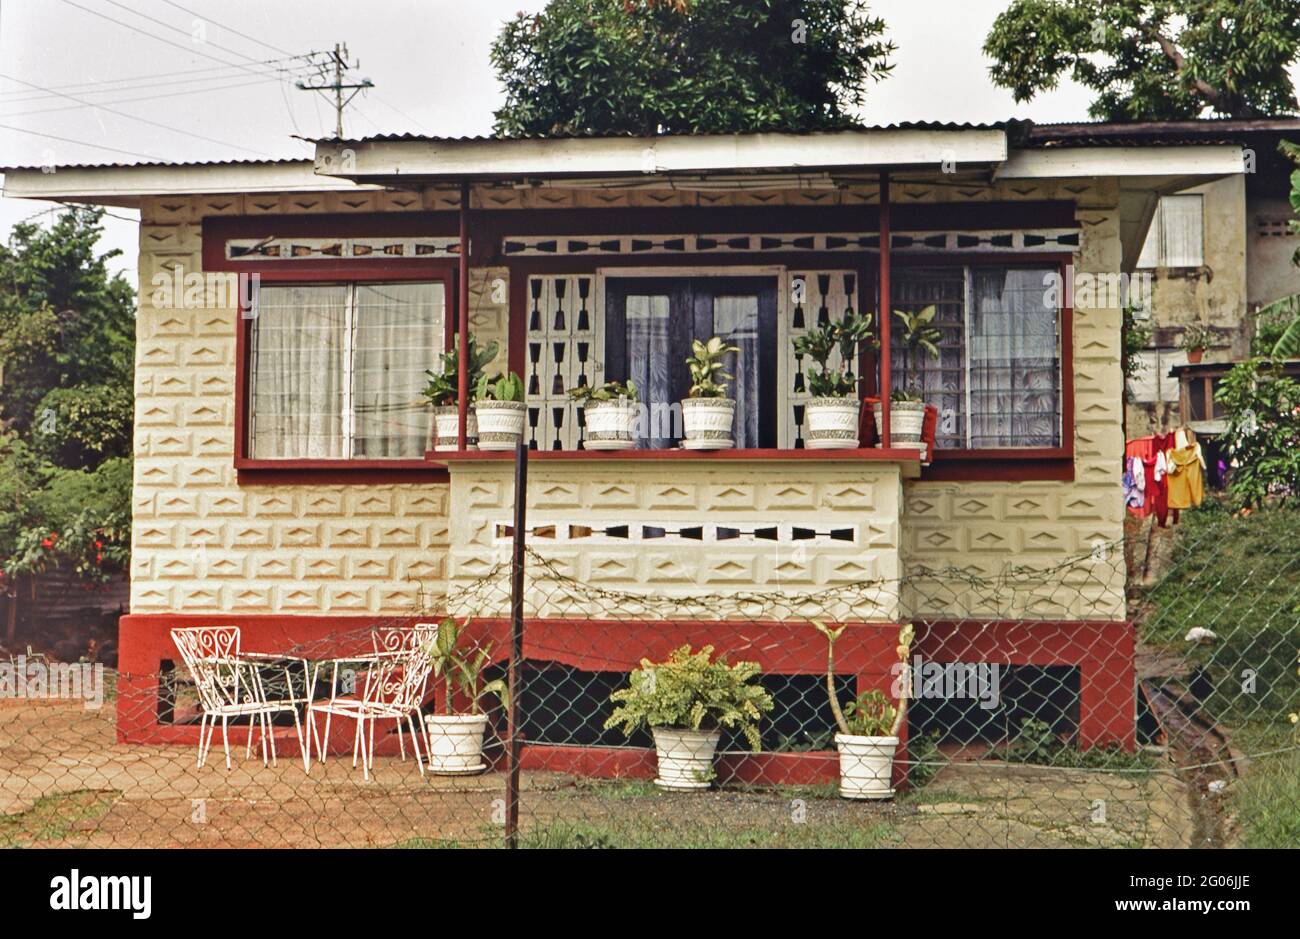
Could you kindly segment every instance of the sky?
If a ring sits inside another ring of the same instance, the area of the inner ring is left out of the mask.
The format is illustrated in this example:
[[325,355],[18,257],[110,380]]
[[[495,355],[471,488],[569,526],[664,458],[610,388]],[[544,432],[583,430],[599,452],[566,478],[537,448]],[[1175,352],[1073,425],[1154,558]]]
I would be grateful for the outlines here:
[[[318,93],[295,89],[294,81],[312,75],[295,56],[345,43],[359,66],[352,74],[375,83],[347,109],[344,131],[352,136],[409,131],[445,135],[488,133],[501,94],[488,60],[488,49],[501,24],[520,10],[539,11],[545,0],[175,0],[0,0],[0,166],[82,163],[311,156],[312,147],[302,139],[333,134],[333,109]],[[1089,93],[1070,83],[1025,105],[1015,105],[1009,92],[990,85],[981,46],[991,24],[1008,0],[875,0],[871,10],[888,23],[888,35],[898,46],[893,74],[872,88],[861,118],[872,123],[918,120],[989,122],[1015,117],[1044,121],[1085,119]],[[134,270],[138,235],[137,212],[110,208],[103,246],[122,251],[112,269]],[[47,221],[52,204],[0,198],[0,235],[7,239],[13,223],[35,215]]]

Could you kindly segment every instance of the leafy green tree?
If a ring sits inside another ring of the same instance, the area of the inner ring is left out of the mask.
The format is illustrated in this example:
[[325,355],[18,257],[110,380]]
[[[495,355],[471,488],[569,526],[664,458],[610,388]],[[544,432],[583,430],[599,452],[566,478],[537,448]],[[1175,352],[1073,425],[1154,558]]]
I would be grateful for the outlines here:
[[1208,113],[1240,119],[1296,112],[1297,98],[1287,70],[1300,57],[1300,4],[1293,0],[1016,0],[996,19],[983,47],[994,62],[990,73],[995,84],[1011,89],[1018,103],[1056,87],[1064,75],[1097,93],[1089,109],[1093,117],[1113,121],[1190,119]]
[[1229,494],[1243,506],[1260,506],[1270,497],[1293,499],[1300,494],[1300,383],[1284,375],[1277,361],[1261,357],[1238,363],[1224,378],[1215,397],[1223,405],[1228,424],[1224,437],[1228,444],[1232,462],[1228,483]]
[[134,293],[122,275],[109,276],[107,263],[116,253],[97,254],[102,211],[70,208],[49,228],[27,223],[15,226],[8,244],[0,247],[0,590],[11,590],[20,579],[29,584],[52,565],[67,564],[88,581],[103,580],[109,571],[126,566],[129,554],[131,507],[134,329]]
[[866,0],[641,0],[551,0],[540,14],[521,13],[505,25],[491,47],[491,61],[505,90],[505,105],[495,113],[495,132],[505,136],[628,133],[632,134],[826,130],[853,124],[852,111],[863,103],[869,83],[889,75],[894,44],[884,39],[885,23],[869,14]]

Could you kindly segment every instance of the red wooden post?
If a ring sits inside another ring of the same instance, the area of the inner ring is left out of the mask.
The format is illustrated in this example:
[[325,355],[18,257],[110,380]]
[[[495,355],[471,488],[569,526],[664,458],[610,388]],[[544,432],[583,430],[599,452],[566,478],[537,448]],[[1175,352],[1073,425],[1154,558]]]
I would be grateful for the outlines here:
[[880,172],[879,223],[880,254],[879,259],[879,335],[881,347],[879,362],[879,386],[878,394],[881,400],[881,425],[878,429],[883,450],[891,448],[891,426],[890,403],[891,383],[890,358],[890,324],[892,306],[890,292],[891,226],[890,222],[889,171],[883,168]]
[[457,400],[458,416],[457,449],[464,452],[467,445],[468,379],[468,316],[469,288],[468,283],[469,253],[468,217],[470,197],[470,184],[464,181],[461,186],[459,217],[458,300],[457,304],[458,322],[457,326],[458,346],[458,381]]

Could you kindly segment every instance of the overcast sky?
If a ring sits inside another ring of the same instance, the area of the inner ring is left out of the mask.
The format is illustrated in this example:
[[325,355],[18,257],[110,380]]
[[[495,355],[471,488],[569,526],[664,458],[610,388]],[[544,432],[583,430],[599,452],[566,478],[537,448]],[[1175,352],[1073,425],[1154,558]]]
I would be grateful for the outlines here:
[[[176,160],[309,156],[312,148],[292,136],[315,137],[333,133],[333,111],[318,94],[294,89],[293,79],[307,76],[300,62],[285,59],[345,41],[361,66],[355,73],[376,83],[347,110],[345,131],[352,135],[405,131],[445,135],[487,133],[501,94],[488,62],[488,46],[502,23],[517,11],[542,9],[545,0],[176,0],[0,0],[0,165],[33,165],[161,159]],[[1008,92],[990,86],[980,46],[1004,0],[874,0],[873,11],[885,19],[898,49],[894,74],[872,89],[862,118],[874,123],[914,120],[987,122],[1017,117],[1046,121],[1086,118],[1088,95],[1070,84],[1027,105],[1015,106]],[[133,211],[112,209],[119,218],[107,218],[105,245],[124,251],[114,267],[134,269],[137,234]],[[51,206],[22,200],[0,199],[0,230],[6,238],[13,223]]]

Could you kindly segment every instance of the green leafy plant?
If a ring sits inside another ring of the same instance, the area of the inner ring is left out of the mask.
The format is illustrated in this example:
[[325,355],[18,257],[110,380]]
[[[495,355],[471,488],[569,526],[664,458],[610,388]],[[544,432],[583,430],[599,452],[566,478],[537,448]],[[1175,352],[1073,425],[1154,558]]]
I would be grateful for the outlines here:
[[1192,324],[1185,328],[1180,338],[1179,347],[1186,352],[1191,353],[1197,350],[1203,351],[1210,348],[1215,338],[1215,334],[1208,326],[1201,324]]
[[900,693],[897,707],[879,690],[873,688],[842,706],[835,691],[834,666],[834,646],[845,630],[845,625],[834,629],[818,619],[811,623],[827,640],[827,674],[826,683],[829,705],[841,734],[848,736],[897,736],[905,719],[911,684],[909,656],[914,634],[913,624],[907,624],[900,628],[896,653],[901,666],[898,685]]
[[1223,407],[1228,424],[1224,436],[1233,464],[1228,480],[1228,492],[1235,502],[1246,507],[1260,506],[1272,495],[1286,500],[1300,494],[1300,383],[1285,375],[1280,362],[1265,358],[1256,358],[1237,364],[1225,375],[1216,394],[1216,399]]
[[1135,314],[1142,308],[1130,303],[1125,305],[1122,311],[1122,333],[1121,366],[1126,383],[1140,375],[1143,369],[1143,365],[1140,359],[1140,353],[1148,347],[1152,337],[1152,330],[1149,324],[1149,318],[1140,318]]
[[507,374],[498,373],[494,375],[484,374],[480,377],[475,393],[476,400],[481,401],[510,402],[522,402],[525,396],[524,383],[517,373],[511,372]]
[[610,698],[617,706],[605,724],[606,729],[621,725],[624,733],[629,735],[636,729],[658,727],[699,731],[730,729],[739,730],[754,751],[760,750],[759,719],[775,706],[770,694],[755,681],[761,670],[756,663],[744,662],[728,665],[724,654],[713,660],[714,647],[708,644],[695,653],[688,644],[672,652],[666,661],[657,664],[642,658],[639,668],[631,672],[628,687],[615,691]]
[[612,381],[605,382],[595,385],[584,385],[571,389],[568,393],[573,400],[580,403],[626,400],[631,403],[637,403],[639,399],[637,389],[634,383],[630,380],[626,382]]
[[472,713],[482,713],[481,699],[488,695],[495,695],[505,708],[509,707],[509,686],[502,678],[482,682],[482,672],[491,659],[492,643],[473,649],[460,649],[460,641],[464,627],[469,625],[468,619],[462,624],[449,616],[439,623],[436,637],[425,650],[430,654],[434,679],[445,681],[445,698],[446,714],[455,715],[456,692],[469,699]]
[[890,397],[894,401],[923,401],[923,393],[918,382],[922,356],[938,359],[940,353],[939,346],[943,336],[942,329],[934,324],[938,308],[933,304],[916,311],[893,310],[893,315],[899,319],[902,328],[899,337],[908,366],[909,384],[906,388],[892,391]]
[[[817,367],[808,372],[808,389],[813,397],[828,397],[847,398],[856,396],[857,380],[853,367],[863,348],[875,344],[871,337],[872,313],[847,312],[841,320],[825,324],[798,337],[793,344],[796,355],[809,357]],[[840,352],[840,366],[831,369],[828,361],[835,350]]]
[[[457,404],[459,390],[459,335],[453,341],[453,348],[442,355],[442,366],[440,371],[427,370],[428,383],[422,393],[432,406],[448,406]],[[468,379],[467,387],[472,396],[486,368],[498,355],[498,342],[492,341],[484,349],[479,347],[472,333],[467,342]]]
[[734,378],[724,371],[724,360],[727,355],[739,351],[738,347],[727,344],[721,337],[715,336],[705,342],[697,339],[692,341],[692,354],[685,361],[688,366],[692,383],[689,393],[690,398],[721,398],[726,396],[727,389],[726,383]]

